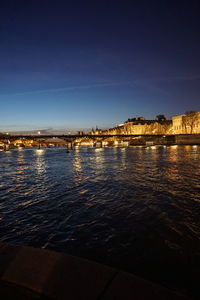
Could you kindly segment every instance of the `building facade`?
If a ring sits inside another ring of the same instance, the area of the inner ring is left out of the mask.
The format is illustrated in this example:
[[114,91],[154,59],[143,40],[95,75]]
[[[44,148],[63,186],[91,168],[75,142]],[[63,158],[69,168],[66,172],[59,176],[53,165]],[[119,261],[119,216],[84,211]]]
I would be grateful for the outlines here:
[[96,135],[131,135],[129,134],[138,135],[159,135],[182,134],[200,134],[200,112],[190,112],[183,115],[175,116],[168,120],[162,115],[157,116],[155,120],[147,120],[143,117],[134,117],[128,120],[122,124],[112,128],[105,130],[103,130],[96,128],[96,130],[92,130],[91,134]]
[[151,120],[147,120],[143,117],[133,117],[122,124],[107,130],[93,130],[90,134],[97,135],[131,135],[129,134],[138,135],[153,134],[158,135],[162,134],[160,135],[170,134],[172,131],[172,122],[171,120],[161,119]]
[[190,112],[190,113],[182,115],[172,117],[173,134],[200,134],[200,112]]

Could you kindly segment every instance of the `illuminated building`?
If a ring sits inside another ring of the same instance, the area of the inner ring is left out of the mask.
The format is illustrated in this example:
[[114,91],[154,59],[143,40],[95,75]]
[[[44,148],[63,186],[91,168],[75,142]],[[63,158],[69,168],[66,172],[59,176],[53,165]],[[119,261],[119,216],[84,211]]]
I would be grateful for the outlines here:
[[200,134],[200,112],[188,112],[187,114],[172,117],[172,118],[167,120],[164,115],[158,115],[155,120],[147,120],[143,117],[134,117],[119,125],[109,129],[103,130],[96,128],[96,130],[92,130],[91,133],[93,135],[131,135],[129,134],[138,135],[159,135],[182,134]]
[[181,115],[172,117],[173,133],[176,134],[200,134],[200,112],[188,112],[188,113]]

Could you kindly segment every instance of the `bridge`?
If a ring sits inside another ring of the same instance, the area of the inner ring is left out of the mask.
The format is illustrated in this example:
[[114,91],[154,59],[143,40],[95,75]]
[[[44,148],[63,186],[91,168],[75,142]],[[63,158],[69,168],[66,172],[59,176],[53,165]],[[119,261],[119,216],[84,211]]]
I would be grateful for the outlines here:
[[[117,134],[113,135],[109,134],[105,135],[104,134],[98,135],[87,134],[79,135],[78,134],[74,135],[65,135],[61,134],[53,135],[44,135],[40,134],[28,135],[14,135],[2,134],[1,136],[0,134],[0,139],[11,139],[9,140],[22,138],[27,139],[34,139],[51,138],[55,137],[58,138],[67,139],[86,138],[99,138],[118,137],[122,137],[120,138],[129,137],[162,137],[165,135],[151,134],[153,135],[147,134]],[[169,136],[175,136],[173,135],[166,135]]]
[[0,148],[5,151],[9,150],[10,146],[17,145],[16,141],[18,140],[18,147],[20,143],[26,147],[30,140],[33,143],[29,146],[37,146],[39,149],[41,146],[58,145],[66,145],[67,149],[71,149],[75,146],[79,146],[83,145],[96,147],[113,146],[119,146],[124,147],[140,145],[146,146],[155,145],[166,145],[183,144],[200,145],[200,134],[181,134],[177,135],[139,134],[125,134],[105,135],[101,134],[97,135],[87,134],[88,133],[80,135],[81,134],[71,135],[67,134],[47,135],[40,134],[28,135],[18,135],[0,134]]
[[128,134],[124,135],[120,134],[110,135],[94,135],[90,134],[76,135],[44,135],[40,134],[30,135],[13,135],[5,134],[0,136],[0,143],[5,151],[9,150],[10,146],[18,140],[18,145],[20,140],[22,145],[27,143],[27,141],[34,141],[33,145],[39,148],[43,145],[43,146],[47,146],[51,144],[58,145],[66,145],[71,150],[74,146],[85,145],[89,145],[94,147],[115,146],[122,146],[126,147],[130,145],[143,145],[156,143],[157,144],[165,144],[166,142],[172,144],[174,143],[174,136],[154,135],[148,135]]

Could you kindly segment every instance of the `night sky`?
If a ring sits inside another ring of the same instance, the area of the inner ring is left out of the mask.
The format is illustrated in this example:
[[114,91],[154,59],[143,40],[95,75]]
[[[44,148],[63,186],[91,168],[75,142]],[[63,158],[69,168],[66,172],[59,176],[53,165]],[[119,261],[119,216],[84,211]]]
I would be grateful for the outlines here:
[[101,128],[109,127],[123,122],[132,116],[141,115],[152,120],[158,114],[164,114],[168,117],[183,113],[188,110],[200,110],[200,6],[199,1],[141,1],[84,1],[34,0],[18,1],[0,0],[0,131],[26,130],[52,128],[74,130],[81,128],[90,129],[97,125]]

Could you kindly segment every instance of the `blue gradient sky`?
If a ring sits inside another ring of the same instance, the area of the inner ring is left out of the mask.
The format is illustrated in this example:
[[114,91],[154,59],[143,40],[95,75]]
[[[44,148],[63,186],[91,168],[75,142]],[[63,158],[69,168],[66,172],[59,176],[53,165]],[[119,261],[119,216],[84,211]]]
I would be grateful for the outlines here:
[[197,1],[65,1],[19,1],[4,0],[0,2],[0,102],[1,108],[0,131],[51,128],[74,130],[81,128],[91,129],[97,125],[103,128],[109,127],[123,122],[130,117],[137,115],[142,115],[148,118],[152,118],[161,113],[170,116],[183,113],[187,110],[200,110],[200,7]]

